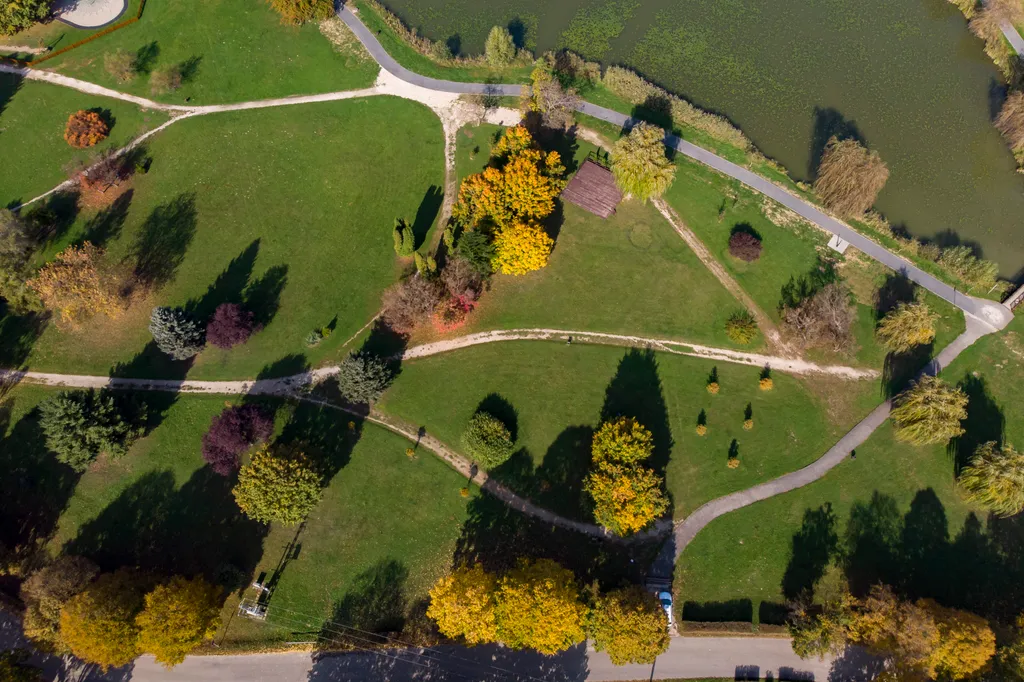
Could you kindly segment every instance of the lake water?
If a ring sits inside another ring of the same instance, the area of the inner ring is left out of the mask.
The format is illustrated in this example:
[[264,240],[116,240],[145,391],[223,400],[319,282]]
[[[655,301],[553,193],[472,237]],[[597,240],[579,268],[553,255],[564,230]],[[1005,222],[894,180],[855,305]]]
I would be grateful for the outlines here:
[[433,40],[455,38],[464,53],[481,53],[487,32],[494,24],[511,24],[532,50],[542,51],[568,44],[603,62],[625,64],[702,107],[725,114],[741,128],[765,154],[781,162],[796,179],[810,180],[812,164],[829,132],[840,128],[855,132],[887,161],[892,175],[876,206],[895,224],[917,236],[942,240],[958,239],[979,244],[985,257],[999,262],[1004,276],[1015,276],[1024,264],[1024,176],[1015,172],[1014,159],[990,122],[1001,92],[1001,79],[956,8],[943,0],[541,0],[388,0],[389,8]]

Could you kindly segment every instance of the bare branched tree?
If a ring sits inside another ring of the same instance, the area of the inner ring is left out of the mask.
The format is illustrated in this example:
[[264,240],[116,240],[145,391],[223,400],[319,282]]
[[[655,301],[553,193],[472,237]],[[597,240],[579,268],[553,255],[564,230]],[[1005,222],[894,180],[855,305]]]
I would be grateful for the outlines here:
[[863,215],[873,204],[878,194],[884,186],[889,176],[889,170],[877,152],[870,151],[855,140],[841,140],[833,136],[827,143],[822,156],[814,188],[819,197],[830,209],[841,215],[855,217]]
[[409,333],[419,324],[428,319],[442,298],[443,292],[439,282],[415,275],[394,285],[384,292],[382,318],[394,331],[405,334]]
[[782,313],[784,324],[805,348],[816,347],[826,347],[837,352],[849,352],[853,346],[852,326],[857,312],[850,299],[850,292],[839,283],[831,283],[793,307],[785,308]]

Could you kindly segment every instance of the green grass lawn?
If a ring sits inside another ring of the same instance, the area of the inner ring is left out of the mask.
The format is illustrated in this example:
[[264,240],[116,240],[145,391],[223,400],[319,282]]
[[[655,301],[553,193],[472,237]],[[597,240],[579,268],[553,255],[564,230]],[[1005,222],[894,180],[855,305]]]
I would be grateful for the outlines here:
[[[570,204],[562,204],[556,244],[547,268],[519,277],[496,275],[469,322],[468,331],[502,328],[539,327],[606,332],[676,338],[716,345],[735,346],[724,334],[725,321],[741,306],[717,281],[652,205],[625,201],[611,219],[604,220]],[[500,130],[497,126],[465,127],[458,135],[457,169],[460,179],[485,167],[494,134]],[[568,168],[575,168],[594,147],[582,141],[571,146],[557,145]]]
[[[819,254],[836,254],[827,249],[827,235],[806,223],[738,183],[694,162],[683,159],[678,162],[677,178],[666,194],[666,200],[676,209],[680,216],[760,307],[777,322],[781,321],[779,306],[783,287],[792,280],[798,281],[812,273],[817,267]],[[856,345],[854,356],[844,361],[881,368],[886,352],[877,343],[874,331],[880,290],[889,291],[895,278],[893,272],[851,250],[842,260],[841,273],[850,283],[857,301],[857,320],[854,328]],[[925,291],[925,303],[941,315],[934,346],[937,352],[964,330],[963,315],[954,306]],[[729,238],[735,230],[751,231],[761,237],[763,249],[760,259],[750,264],[729,254]],[[845,360],[830,352],[812,350],[811,355],[816,360],[833,363]]]
[[812,584],[829,563],[844,567],[854,589],[861,590],[881,579],[915,596],[933,597],[945,604],[971,609],[989,617],[1011,621],[1022,600],[1020,566],[1015,560],[1024,545],[1022,518],[998,519],[965,504],[955,487],[954,471],[957,462],[965,462],[978,444],[990,440],[1019,444],[1024,438],[1024,412],[1020,406],[1019,362],[1024,349],[1021,339],[1024,323],[1015,320],[1003,333],[982,338],[941,374],[943,378],[961,385],[970,398],[965,436],[946,446],[914,447],[894,441],[888,422],[856,451],[856,459],[846,461],[822,480],[794,492],[756,504],[715,520],[687,547],[678,566],[679,602],[688,604],[693,614],[739,614],[752,612],[756,620],[762,602],[767,603],[760,619],[778,617],[776,606],[798,590]]
[[[67,170],[73,162],[90,160],[104,149],[121,147],[138,135],[166,121],[167,117],[162,112],[144,111],[132,104],[108,98],[89,95],[55,85],[24,80],[3,72],[0,76],[0,156],[6,160],[0,167],[0,206],[22,203],[48,190],[68,178]],[[63,138],[69,115],[83,109],[101,111],[111,125],[110,136],[101,144],[87,150],[78,150],[70,146]]]
[[[267,3],[242,0],[185,0],[177,2],[148,1],[141,21],[40,64],[64,74],[166,102],[211,104],[362,88],[373,84],[379,69],[357,43],[351,41],[336,49],[314,23],[298,27],[285,25]],[[181,64],[191,73],[178,91],[165,95],[151,94],[147,72],[139,75],[131,83],[119,83],[105,71],[104,56],[119,49],[134,54],[152,55],[146,62],[146,71]]]
[[[825,452],[841,432],[878,401],[874,382],[840,385],[848,404],[834,416],[824,400],[810,394],[801,381],[775,372],[775,390],[765,393],[758,388],[759,368],[717,363],[721,393],[713,396],[706,391],[707,378],[717,364],[705,360],[609,347],[533,342],[512,342],[479,346],[405,363],[397,380],[380,404],[381,409],[425,428],[459,451],[462,430],[478,407],[501,416],[517,435],[519,452],[493,474],[542,504],[563,513],[586,517],[580,489],[589,464],[589,441],[604,415],[633,414],[655,434],[656,452],[650,464],[665,472],[677,519],[706,501],[802,467]],[[727,469],[726,462],[734,439],[742,465],[738,470]],[[700,438],[694,429],[703,410],[709,430]],[[748,403],[756,426],[749,432],[742,428]]]
[[[132,191],[100,216],[86,211],[48,253],[80,238],[107,242],[110,260],[135,265],[141,258],[159,279],[168,282],[116,320],[96,318],[74,333],[51,324],[32,349],[28,362],[34,369],[103,374],[119,363],[121,375],[172,376],[182,373],[149,346],[148,316],[153,305],[190,305],[203,317],[223,301],[244,301],[266,326],[244,345],[226,352],[209,346],[197,359],[188,376],[216,378],[251,378],[273,362],[282,361],[268,371],[277,375],[299,372],[306,364],[334,358],[338,348],[378,311],[381,291],[402,271],[393,251],[391,229],[397,215],[413,220],[422,241],[429,238],[443,181],[443,144],[439,120],[426,107],[396,98],[378,98],[214,115],[187,120],[170,127],[148,145],[153,169],[134,178]],[[334,334],[317,349],[308,350],[302,342],[309,331],[333,322]]]

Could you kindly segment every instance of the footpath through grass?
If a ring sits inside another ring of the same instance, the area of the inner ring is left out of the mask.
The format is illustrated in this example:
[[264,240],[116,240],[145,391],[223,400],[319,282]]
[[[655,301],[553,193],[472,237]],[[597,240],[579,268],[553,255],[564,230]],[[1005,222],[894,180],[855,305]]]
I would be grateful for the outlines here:
[[[301,94],[311,94],[369,87],[380,69],[353,39],[336,48],[315,23],[297,27],[285,25],[267,3],[242,0],[150,0],[140,21],[40,64],[61,73],[116,89],[172,103],[214,104]],[[105,70],[104,57],[120,49],[137,56],[142,72],[129,83],[119,83]],[[153,70],[179,65],[183,73],[183,86],[174,93],[151,93],[148,76]]]
[[[727,318],[742,307],[717,281],[652,205],[632,201],[621,204],[616,214],[606,221],[571,204],[559,203],[549,230],[557,239],[548,267],[521,277],[494,275],[490,290],[484,294],[465,331],[535,327],[583,330],[680,339],[712,345],[738,347],[724,334]],[[498,126],[485,125],[465,128],[458,134],[457,171],[460,179],[485,168]],[[563,154],[563,162],[572,172],[595,147],[582,141],[555,140],[553,147]]]
[[[809,393],[803,381],[774,372],[774,390],[767,392],[758,389],[759,369],[641,350],[535,341],[483,345],[405,363],[396,382],[380,404],[381,409],[421,426],[459,451],[462,432],[474,412],[481,408],[503,419],[518,439],[518,453],[491,474],[539,503],[561,513],[589,519],[581,487],[590,463],[590,441],[594,430],[604,419],[622,414],[635,416],[653,432],[657,446],[650,465],[666,474],[675,517],[680,519],[704,502],[800,468],[823,454],[843,431],[878,400],[874,383],[842,383],[836,390],[845,393],[845,407],[834,414],[825,400]],[[705,383],[715,369],[721,388],[719,395],[708,394]],[[731,450],[740,458],[741,466],[736,470],[726,467]],[[695,431],[702,414],[709,432],[701,438]],[[752,431],[742,428],[747,414],[755,422]]]
[[970,400],[965,435],[946,446],[916,447],[896,442],[887,422],[846,462],[815,484],[723,516],[704,529],[685,551],[678,566],[677,586],[684,617],[717,620],[742,620],[751,614],[763,622],[780,622],[780,604],[814,583],[832,564],[844,572],[857,592],[878,581],[885,581],[915,597],[932,597],[949,606],[961,607],[1010,623],[1024,603],[1021,568],[1017,560],[1024,545],[1024,522],[1019,516],[1001,520],[966,504],[955,487],[955,469],[967,461],[978,444],[991,440],[1015,444],[1024,441],[1024,411],[1021,407],[1020,357],[1024,356],[1024,323],[1016,319],[1004,332],[982,338],[941,374],[944,379],[962,386]]
[[[0,158],[5,159],[0,165],[0,207],[19,204],[47,191],[67,179],[74,162],[90,160],[106,149],[122,147],[132,139],[166,121],[168,116],[161,112],[141,110],[133,104],[103,97],[93,96],[55,85],[25,80],[12,74],[0,73]],[[82,109],[99,111],[110,126],[110,137],[95,147],[83,150],[74,149],[64,139],[65,126],[70,115]]]
[[[301,371],[307,365],[328,358],[378,311],[381,291],[394,281],[401,270],[394,253],[391,232],[396,216],[413,219],[424,240],[434,220],[443,179],[443,143],[440,123],[431,111],[418,104],[388,96],[357,100],[211,115],[179,122],[152,140],[147,150],[154,162],[149,173],[135,176],[131,190],[102,212],[86,211],[47,253],[52,255],[65,244],[86,239],[105,244],[112,262],[124,261],[132,268],[142,257],[164,285],[146,299],[136,301],[121,319],[96,318],[76,331],[60,330],[52,323],[32,349],[27,363],[35,370],[105,374],[117,365],[121,376],[179,377],[185,368],[170,365],[152,346],[147,324],[154,305],[189,305],[205,317],[221,302],[244,302],[264,327],[245,344],[226,352],[210,346],[197,358],[188,376],[222,379],[252,378],[264,370],[274,377]],[[310,330],[333,324],[334,334],[312,351],[302,342]]]

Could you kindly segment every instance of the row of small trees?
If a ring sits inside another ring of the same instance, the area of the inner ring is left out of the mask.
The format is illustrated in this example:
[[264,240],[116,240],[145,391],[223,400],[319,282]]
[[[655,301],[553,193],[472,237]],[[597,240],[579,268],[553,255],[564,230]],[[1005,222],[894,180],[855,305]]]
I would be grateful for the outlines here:
[[126,665],[142,653],[152,653],[159,662],[170,668],[181,662],[194,649],[212,638],[220,623],[219,614],[224,592],[202,579],[176,576],[166,579],[130,569],[101,574],[95,564],[81,557],[64,555],[31,573],[21,585],[21,596],[25,606],[24,633],[40,650],[61,655],[69,653],[105,669]]
[[460,639],[471,645],[498,642],[512,649],[531,648],[549,656],[566,650],[591,637],[598,651],[607,651],[614,664],[651,663],[668,648],[669,641],[667,617],[654,595],[635,586],[600,594],[595,589],[581,592],[572,572],[547,559],[520,561],[517,567],[503,574],[491,573],[478,564],[459,568],[440,579],[431,590],[427,615],[436,623],[441,634],[452,639]]

